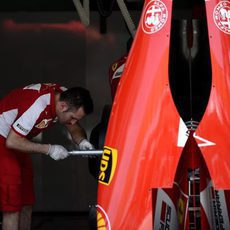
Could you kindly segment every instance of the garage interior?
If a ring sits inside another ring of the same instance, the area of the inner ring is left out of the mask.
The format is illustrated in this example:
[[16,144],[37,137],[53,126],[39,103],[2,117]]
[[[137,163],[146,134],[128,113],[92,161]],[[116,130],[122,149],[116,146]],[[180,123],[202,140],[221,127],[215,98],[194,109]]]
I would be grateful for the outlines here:
[[[80,124],[86,129],[89,138],[94,127],[101,121],[103,109],[112,103],[108,74],[109,66],[116,60],[126,53],[126,44],[131,35],[117,2],[113,0],[90,0],[89,25],[85,26],[82,22],[72,0],[23,0],[19,1],[13,0],[5,0],[0,2],[0,61],[2,81],[0,88],[0,97],[4,96],[8,91],[14,88],[34,83],[47,82],[55,82],[67,87],[80,86],[89,89],[94,101],[94,113],[86,117]],[[67,230],[78,229],[85,230],[90,229],[89,218],[89,211],[91,206],[96,204],[97,188],[97,182],[89,170],[88,157],[72,156],[65,160],[57,162],[45,156],[33,154],[32,158],[34,167],[34,180],[36,199],[36,203],[33,210],[32,230],[45,230]],[[58,125],[38,136],[35,141],[54,144],[60,144],[71,150],[75,148],[67,132],[62,126]],[[202,1],[190,1],[176,0],[174,6],[174,19],[189,19],[191,6]],[[139,21],[144,2],[144,0],[124,0],[136,28]],[[174,92],[174,96],[179,101],[178,110],[185,105],[180,103],[180,96]],[[187,120],[188,114],[183,114]],[[198,120],[203,115],[198,114]],[[181,88],[181,85],[175,87]]]

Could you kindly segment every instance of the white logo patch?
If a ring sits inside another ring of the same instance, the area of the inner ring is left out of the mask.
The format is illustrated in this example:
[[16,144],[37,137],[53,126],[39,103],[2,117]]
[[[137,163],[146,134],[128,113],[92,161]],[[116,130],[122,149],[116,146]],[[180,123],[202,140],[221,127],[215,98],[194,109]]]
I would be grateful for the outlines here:
[[[186,126],[182,119],[180,119],[178,135],[177,144],[178,147],[184,147],[188,138],[189,132],[189,131]],[[199,136],[194,132],[193,135],[197,142],[199,147],[203,147],[216,145],[215,143],[208,140],[204,138]]]
[[230,34],[230,3],[227,1],[220,1],[216,6],[214,9],[213,14],[213,18],[216,25],[221,31],[227,34]]
[[117,69],[114,74],[113,73],[112,79],[120,78],[123,72],[125,65],[125,63],[123,64],[118,68]]
[[152,0],[154,1],[150,1],[145,8],[144,12],[144,16],[142,22],[142,28],[145,33],[150,34],[155,33],[161,29],[165,24],[167,20],[168,16],[168,11],[166,6],[162,1],[158,0]]

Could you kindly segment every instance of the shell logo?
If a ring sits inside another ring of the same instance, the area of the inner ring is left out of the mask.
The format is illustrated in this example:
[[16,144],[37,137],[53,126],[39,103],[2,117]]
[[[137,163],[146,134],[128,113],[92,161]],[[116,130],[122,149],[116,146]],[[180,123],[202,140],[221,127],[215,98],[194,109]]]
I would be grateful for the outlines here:
[[96,205],[97,209],[97,229],[100,230],[111,230],[111,227],[110,222],[108,216],[104,210],[100,205]]
[[168,11],[166,6],[162,1],[158,0],[153,0],[148,3],[145,8],[142,21],[142,28],[145,33],[150,34],[156,33],[157,31],[161,30],[167,21],[168,15]]

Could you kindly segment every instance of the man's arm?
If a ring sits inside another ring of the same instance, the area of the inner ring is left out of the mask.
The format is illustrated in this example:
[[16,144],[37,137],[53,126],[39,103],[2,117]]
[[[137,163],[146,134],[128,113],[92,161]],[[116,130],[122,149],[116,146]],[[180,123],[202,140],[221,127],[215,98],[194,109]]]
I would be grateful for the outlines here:
[[73,125],[66,125],[66,127],[68,130],[74,143],[78,144],[81,151],[82,150],[90,150],[94,149],[94,146],[87,140],[87,136],[85,130],[77,123]]
[[42,144],[33,142],[19,135],[15,132],[12,130],[11,130],[6,140],[6,144],[7,148],[13,149],[24,152],[37,153],[42,153],[48,155],[55,160],[59,160],[64,159],[70,154],[68,152],[63,146],[59,145]]
[[73,125],[65,125],[69,132],[74,143],[79,144],[83,139],[87,139],[87,136],[85,130],[80,126],[81,125],[77,123]]
[[47,154],[49,150],[50,145],[48,144],[42,144],[33,142],[19,135],[11,129],[6,140],[6,144],[7,148],[18,150],[24,152],[38,153],[42,153]]

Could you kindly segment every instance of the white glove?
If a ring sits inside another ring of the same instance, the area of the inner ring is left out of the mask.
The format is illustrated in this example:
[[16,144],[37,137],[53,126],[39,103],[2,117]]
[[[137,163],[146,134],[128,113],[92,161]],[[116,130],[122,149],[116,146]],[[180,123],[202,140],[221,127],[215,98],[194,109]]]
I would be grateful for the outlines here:
[[79,149],[82,150],[93,150],[94,148],[94,146],[86,139],[82,139],[79,144]]
[[63,146],[59,145],[51,145],[50,144],[49,149],[47,154],[52,158],[55,160],[59,160],[64,159],[70,154],[68,152]]

